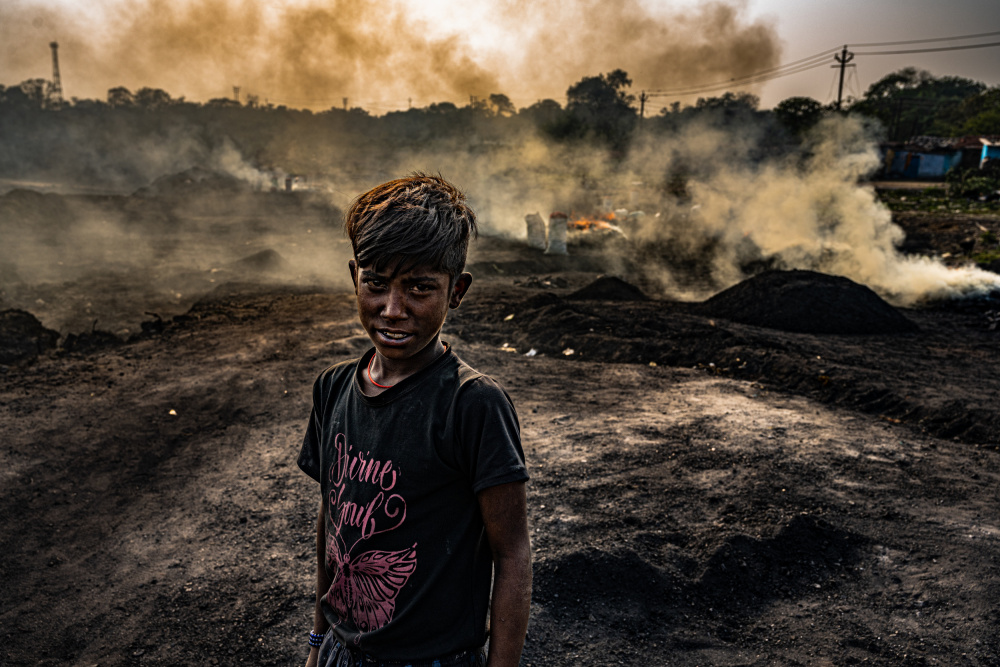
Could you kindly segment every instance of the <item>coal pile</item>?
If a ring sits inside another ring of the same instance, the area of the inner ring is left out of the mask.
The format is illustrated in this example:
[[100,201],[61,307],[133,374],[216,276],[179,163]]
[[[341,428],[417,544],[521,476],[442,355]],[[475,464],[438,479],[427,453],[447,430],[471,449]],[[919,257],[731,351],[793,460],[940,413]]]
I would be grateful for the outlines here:
[[833,276],[811,271],[794,270],[790,271],[769,271],[750,278],[714,296],[703,303],[699,310],[706,316],[726,319],[735,322],[795,333],[828,334],[898,334],[914,332],[918,328],[914,324],[870,289],[843,277]]
[[568,299],[585,300],[624,301],[645,301],[649,298],[637,287],[619,278],[612,276],[601,276],[589,284],[567,296]]
[[23,310],[11,309],[0,311],[0,364],[7,365],[34,360],[39,355],[56,346],[59,338],[58,332],[45,328],[35,316]]

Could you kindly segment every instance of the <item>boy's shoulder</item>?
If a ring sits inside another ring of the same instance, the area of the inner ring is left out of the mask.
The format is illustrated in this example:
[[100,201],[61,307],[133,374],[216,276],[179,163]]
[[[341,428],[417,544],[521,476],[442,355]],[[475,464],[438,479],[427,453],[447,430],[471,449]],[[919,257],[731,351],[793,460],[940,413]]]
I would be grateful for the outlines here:
[[314,393],[328,395],[333,391],[338,391],[349,387],[359,362],[361,358],[354,358],[338,362],[329,366],[319,373],[314,383]]
[[458,355],[454,354],[457,366],[457,372],[462,399],[466,401],[483,402],[499,399],[511,404],[511,400],[506,390],[501,383],[490,375],[477,370],[461,359]]
[[344,360],[333,364],[322,370],[316,381],[325,381],[342,376],[346,376],[350,377],[351,373],[355,370],[361,358],[361,357]]

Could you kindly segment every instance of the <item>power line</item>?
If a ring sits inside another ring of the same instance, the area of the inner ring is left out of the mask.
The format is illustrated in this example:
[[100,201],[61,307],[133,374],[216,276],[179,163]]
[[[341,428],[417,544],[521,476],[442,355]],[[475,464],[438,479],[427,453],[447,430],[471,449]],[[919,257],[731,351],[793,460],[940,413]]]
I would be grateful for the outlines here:
[[876,47],[937,42],[970,39],[1000,35],[1000,31],[990,32],[950,37],[931,38],[890,42],[870,43],[862,43],[854,44],[855,47]]
[[723,81],[675,89],[650,91],[647,95],[684,95],[717,90],[736,85],[745,85],[751,83],[757,83],[804,71],[824,65],[828,62],[828,57],[839,49],[831,49],[782,65],[757,71],[750,74]]
[[855,55],[895,55],[919,53],[939,52],[965,50],[990,47],[1000,46],[1000,42],[982,43],[981,44],[920,49],[915,49],[888,51],[860,52],[855,52]]
[[[722,81],[673,89],[652,91],[643,94],[650,96],[682,96],[719,91],[731,87],[767,82],[774,79],[807,71],[826,64],[826,58],[841,49],[837,47],[785,64],[757,71],[744,76]],[[853,55],[896,55],[963,50],[1000,46],[1000,41],[980,44],[968,45],[957,45],[919,49],[884,51],[853,52]],[[1000,35],[1000,30],[982,33],[891,42],[865,43],[856,44],[855,47],[871,47],[929,43],[979,38]]]

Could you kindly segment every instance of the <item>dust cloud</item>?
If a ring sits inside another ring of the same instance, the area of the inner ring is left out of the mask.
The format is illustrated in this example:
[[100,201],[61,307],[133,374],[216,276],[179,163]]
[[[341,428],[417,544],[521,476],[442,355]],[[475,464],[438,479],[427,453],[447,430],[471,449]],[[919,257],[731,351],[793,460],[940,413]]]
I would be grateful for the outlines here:
[[204,100],[232,96],[234,86],[264,102],[315,109],[361,104],[375,112],[504,93],[525,106],[540,98],[562,98],[570,81],[619,67],[631,73],[639,88],[662,88],[729,80],[778,64],[781,46],[770,22],[745,17],[745,2],[710,2],[695,8],[651,10],[637,0],[549,2],[511,2],[480,5],[481,18],[468,28],[450,29],[457,8],[440,7],[437,14],[417,11],[403,2],[359,2],[347,0],[265,3],[254,0],[226,0],[115,2],[87,11],[16,0],[0,9],[0,37],[7,46],[0,55],[0,68],[13,83],[27,78],[48,78],[51,68],[48,41],[59,40],[63,85],[66,96],[101,98],[114,86],[162,88],[172,95]]
[[[669,133],[639,132],[629,152],[616,158],[592,142],[556,142],[525,126],[493,145],[470,148],[462,139],[443,140],[369,159],[356,155],[351,170],[334,163],[292,193],[282,192],[285,180],[255,166],[226,141],[204,154],[204,165],[161,177],[130,195],[114,197],[62,197],[15,191],[0,197],[0,223],[5,240],[0,259],[5,288],[0,295],[0,307],[24,307],[64,333],[97,326],[122,334],[135,331],[147,311],[166,316],[182,313],[204,294],[228,282],[349,287],[345,267],[351,250],[341,231],[341,212],[355,195],[385,179],[416,171],[439,173],[462,187],[479,213],[484,233],[524,239],[526,213],[567,210],[585,214],[621,208],[645,212],[624,225],[630,243],[607,245],[608,265],[641,272],[644,284],[658,286],[662,297],[702,300],[764,268],[807,269],[844,276],[870,287],[895,305],[910,306],[936,300],[973,296],[1000,289],[1000,276],[972,267],[950,268],[937,259],[904,255],[896,248],[904,236],[864,178],[880,166],[873,129],[856,117],[832,116],[821,122],[801,147],[776,142],[774,122],[764,115],[735,125],[717,122],[704,113]],[[158,146],[165,157],[189,144]],[[696,281],[684,273],[694,265],[704,279]],[[680,192],[670,187],[679,177],[685,183]]]
[[[706,2],[682,11],[668,7],[655,12],[636,0],[605,2],[598,0],[580,0],[568,3],[520,1],[500,4],[509,29],[517,29],[525,36],[521,43],[523,57],[517,66],[518,79],[531,82],[531,89],[561,92],[566,82],[614,67],[628,72],[639,89],[674,89],[736,79],[779,64],[781,50],[775,27],[766,20],[748,21],[744,14],[746,3]],[[530,88],[520,94],[530,94]]]
[[[686,115],[671,132],[640,131],[627,151],[614,155],[592,142],[555,142],[528,124],[513,125],[488,141],[462,136],[378,149],[323,119],[289,121],[259,145],[298,164],[267,164],[240,151],[224,131],[206,132],[175,117],[147,126],[141,121],[108,131],[96,120],[69,134],[23,137],[0,157],[3,172],[45,178],[38,156],[58,155],[62,171],[119,193],[119,198],[59,198],[9,192],[0,204],[5,244],[0,257],[0,307],[27,307],[64,332],[97,325],[118,332],[134,329],[144,310],[166,315],[182,312],[200,295],[227,281],[346,285],[348,247],[339,230],[339,211],[358,193],[382,181],[415,171],[440,173],[466,189],[488,233],[524,238],[524,213],[605,208],[644,209],[627,230],[633,243],[653,249],[642,253],[646,278],[661,285],[664,297],[704,298],[762,267],[811,269],[841,275],[867,285],[900,306],[1000,289],[998,276],[972,268],[952,269],[933,259],[906,257],[895,249],[903,234],[862,179],[878,166],[875,136],[859,119],[828,117],[802,147],[783,140],[772,118],[755,113],[735,123],[706,113]],[[174,95],[228,96],[234,83],[265,101],[307,107],[340,106],[340,98],[410,98],[417,105],[507,90],[513,97],[557,95],[578,78],[614,68],[626,69],[638,87],[676,86],[737,77],[778,63],[780,51],[773,25],[745,18],[745,3],[710,2],[685,11],[652,10],[637,1],[507,2],[479,8],[503,38],[480,48],[472,33],[454,33],[398,3],[300,2],[270,5],[248,0],[150,1],[109,5],[92,13],[15,0],[0,8],[0,36],[8,46],[0,55],[0,66],[7,73],[49,71],[47,41],[59,39],[67,97],[88,86],[98,98],[111,85],[162,87]],[[312,179],[305,193],[279,193],[287,173],[305,165]],[[671,261],[681,255],[699,264],[707,279],[694,287]]]
[[[650,162],[670,156],[659,170],[671,170],[670,160],[698,168],[687,185],[691,201],[665,208],[668,217],[645,227],[640,234],[681,243],[692,249],[711,245],[711,272],[716,286],[727,287],[746,277],[746,268],[755,264],[782,269],[807,269],[846,277],[868,286],[896,305],[911,306],[934,300],[972,296],[1000,289],[1000,276],[974,267],[952,268],[933,258],[906,256],[897,249],[905,234],[892,220],[890,210],[877,200],[874,188],[861,182],[880,167],[875,130],[858,117],[830,116],[818,125],[799,152],[760,158],[758,142],[767,140],[767,128],[761,125],[725,132],[709,127],[689,127],[674,145],[648,147],[634,173],[650,173]],[[663,282],[668,285],[674,282],[668,274]]]
[[[880,167],[876,129],[857,116],[829,116],[819,124],[801,147],[774,147],[777,129],[768,118],[746,119],[734,126],[716,122],[706,113],[671,134],[641,134],[627,156],[619,163],[595,146],[558,144],[536,136],[524,137],[519,143],[492,151],[486,158],[459,151],[424,151],[401,161],[399,173],[430,167],[455,176],[468,190],[490,232],[525,238],[525,213],[573,210],[582,215],[617,209],[648,208],[625,230],[637,247],[647,247],[643,278],[660,286],[662,296],[702,300],[764,268],[812,270],[846,277],[868,286],[897,306],[912,306],[936,300],[974,296],[1000,289],[1000,276],[974,267],[949,267],[936,258],[909,256],[897,250],[905,235],[865,180]],[[670,259],[679,256],[700,263],[707,280],[693,283]],[[671,194],[666,184],[679,173],[687,180],[684,195]],[[608,254],[623,252],[616,245]],[[657,256],[655,248],[669,250]]]

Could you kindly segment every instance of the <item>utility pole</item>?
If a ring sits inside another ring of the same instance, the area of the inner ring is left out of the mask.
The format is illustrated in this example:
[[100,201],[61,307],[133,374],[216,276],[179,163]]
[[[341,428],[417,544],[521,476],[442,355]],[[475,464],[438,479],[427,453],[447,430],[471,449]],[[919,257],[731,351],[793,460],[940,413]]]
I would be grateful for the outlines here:
[[648,98],[647,94],[643,90],[639,95],[640,105],[640,121],[642,121],[644,117],[644,107],[645,103]]
[[843,89],[845,74],[845,70],[848,65],[854,58],[854,54],[848,51],[847,46],[845,44],[840,55],[834,55],[835,60],[839,63],[840,71],[837,104],[837,111],[841,110],[843,94]]
[[233,90],[234,98],[235,102],[238,103],[240,102],[240,86],[233,86]]
[[343,102],[343,110],[346,111],[348,110],[348,103],[349,99],[348,97],[344,97],[342,98]]

